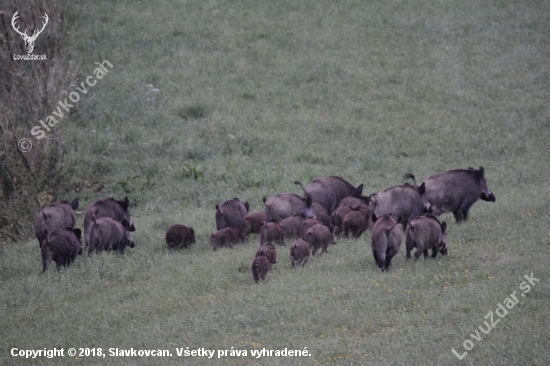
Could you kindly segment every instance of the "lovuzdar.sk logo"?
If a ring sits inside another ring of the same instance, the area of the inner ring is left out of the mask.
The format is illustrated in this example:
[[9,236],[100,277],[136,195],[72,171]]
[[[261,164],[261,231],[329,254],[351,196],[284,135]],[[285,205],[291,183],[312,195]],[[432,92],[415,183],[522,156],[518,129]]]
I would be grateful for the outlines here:
[[44,20],[42,28],[40,30],[36,29],[30,37],[27,33],[27,29],[23,32],[20,31],[18,25],[16,25],[16,22],[19,17],[19,11],[15,11],[17,12],[13,15],[11,24],[13,28],[23,39],[25,43],[26,55],[18,55],[14,54],[14,60],[47,60],[46,54],[40,55],[36,55],[32,54],[33,50],[34,50],[35,42],[38,37],[43,31],[48,23],[49,19],[48,15],[46,14],[43,16]]

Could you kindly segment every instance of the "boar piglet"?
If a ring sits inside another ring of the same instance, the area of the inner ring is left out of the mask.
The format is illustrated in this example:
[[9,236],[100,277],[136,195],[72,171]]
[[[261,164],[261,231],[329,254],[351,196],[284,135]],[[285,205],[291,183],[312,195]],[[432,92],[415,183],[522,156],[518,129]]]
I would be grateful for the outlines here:
[[288,238],[299,237],[300,235],[300,231],[302,223],[305,219],[305,215],[299,214],[286,218],[279,223],[279,225],[283,231],[284,237],[288,239]]
[[335,210],[342,199],[349,196],[356,197],[361,197],[363,189],[363,183],[356,187],[355,187],[341,177],[335,176],[329,176],[315,179],[305,187],[299,181],[295,181],[294,183],[301,186],[304,192],[304,197],[311,197],[312,201],[318,203],[326,209],[329,216]]
[[123,220],[126,220],[129,225],[129,231],[131,232],[135,231],[135,227],[130,217],[130,214],[128,209],[130,204],[128,197],[125,197],[125,199],[121,201],[116,200],[113,198],[108,198],[97,201],[88,208],[85,214],[84,223],[84,237],[87,245],[89,246],[91,238],[90,237],[93,221],[99,218],[104,217],[112,218],[122,224]]
[[457,223],[467,220],[468,216],[468,212],[472,205],[479,199],[491,202],[495,202],[497,197],[488,189],[484,174],[484,168],[480,166],[479,171],[473,168],[452,170],[431,176],[424,181],[425,189],[424,195],[430,205],[431,213],[437,216],[444,213],[452,212]]
[[443,255],[447,254],[446,232],[447,224],[444,222],[440,223],[438,219],[431,215],[427,215],[423,216],[419,216],[409,223],[406,234],[406,241],[407,259],[411,258],[410,252],[415,246],[416,248],[415,257],[417,260],[422,253],[426,259],[428,251],[432,247],[432,256],[434,259],[439,251]]
[[61,266],[68,266],[73,262],[77,255],[82,254],[81,231],[80,229],[67,229],[63,228],[47,234],[43,242],[41,249],[43,264],[43,273],[47,270],[52,260],[56,262],[57,270],[59,270]]
[[306,264],[310,256],[310,251],[308,243],[304,239],[298,238],[292,245],[290,249],[290,257],[291,265],[294,267],[298,266],[302,266]]
[[234,244],[242,243],[248,239],[245,228],[243,227],[239,229],[233,228],[228,227],[220,230],[210,236],[210,240],[213,251],[221,247],[228,247],[232,248]]
[[76,219],[74,211],[78,208],[78,197],[70,203],[66,201],[60,201],[49,204],[40,210],[35,220],[35,234],[39,242],[39,246],[42,247],[42,244],[48,233],[51,233],[59,229],[75,229],[76,223]]
[[266,277],[270,269],[270,263],[268,259],[264,256],[258,256],[253,260],[252,267],[252,271],[253,277],[255,282],[258,283],[261,281],[265,280]]
[[261,245],[269,243],[277,243],[281,245],[285,245],[283,229],[277,223],[273,222],[265,222],[260,231],[260,243]]
[[307,231],[312,227],[319,224],[323,224],[322,223],[315,219],[307,219],[303,221],[300,230],[300,238],[304,239],[305,241],[306,237]]
[[183,225],[179,224],[174,225],[170,226],[166,233],[165,238],[166,243],[169,248],[182,248],[189,247],[191,244],[196,243],[195,233],[193,228]]
[[263,225],[264,221],[266,221],[266,216],[265,212],[255,212],[253,213],[249,213],[249,214],[245,216],[244,221],[245,228],[248,234],[253,233],[260,233],[260,230]]
[[389,214],[385,214],[378,218],[374,213],[372,218],[373,222],[371,244],[374,258],[378,266],[383,271],[387,270],[391,265],[391,261],[398,251],[401,244],[402,234],[400,229],[397,225],[398,222],[395,217]]
[[304,215],[308,218],[314,218],[315,215],[312,209],[313,200],[309,196],[302,198],[295,194],[289,193],[282,193],[271,197],[267,202],[265,197],[262,199],[265,205],[266,221],[271,222],[276,222],[278,223],[288,217],[296,215]]
[[240,229],[244,224],[244,220],[249,210],[249,203],[240,201],[239,198],[235,197],[216,206],[216,215],[215,213],[216,226],[218,231],[224,228],[228,227]]
[[305,240],[307,241],[310,248],[313,246],[312,255],[315,255],[318,249],[322,248],[322,252],[328,253],[327,249],[329,244],[334,244],[334,237],[330,229],[324,225],[320,224],[313,226],[307,230],[306,236]]
[[277,263],[276,258],[276,250],[274,245],[270,244],[264,244],[259,247],[259,248],[256,253],[256,257],[260,256],[264,256],[265,257],[269,260],[270,264],[274,264]]
[[88,255],[95,251],[104,251],[118,250],[122,255],[126,247],[134,248],[135,244],[130,235],[130,225],[128,221],[124,219],[120,222],[110,217],[102,217],[96,218],[92,215],[92,226],[90,232],[90,242],[88,246]]

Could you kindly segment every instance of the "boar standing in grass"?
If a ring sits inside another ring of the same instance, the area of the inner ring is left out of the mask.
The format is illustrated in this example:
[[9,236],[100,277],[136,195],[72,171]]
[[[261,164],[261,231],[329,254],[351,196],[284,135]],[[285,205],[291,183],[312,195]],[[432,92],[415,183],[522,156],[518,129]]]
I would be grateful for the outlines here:
[[247,240],[247,236],[245,228],[237,229],[228,227],[220,230],[210,236],[210,240],[213,251],[221,247],[228,247],[232,248],[234,244],[242,243]]
[[405,184],[403,185],[391,187],[377,193],[375,200],[375,205],[374,214],[378,217],[390,213],[396,217],[398,222],[402,224],[405,231],[408,222],[429,209],[428,201],[424,198],[425,186],[423,183],[419,188],[415,185]]
[[374,213],[373,218],[374,224],[372,230],[372,235],[371,244],[374,258],[378,266],[383,271],[387,270],[391,265],[391,260],[399,250],[401,244],[402,234],[400,229],[397,225],[398,222],[395,217],[389,214],[385,214],[378,218]]
[[117,250],[123,255],[126,247],[134,248],[135,244],[132,239],[130,233],[130,224],[126,219],[122,219],[122,223],[110,217],[101,217],[97,218],[92,214],[92,223],[90,231],[90,242],[88,246],[88,255],[95,251],[99,252],[104,250],[108,251]]
[[171,226],[167,231],[165,237],[166,244],[170,248],[185,248],[196,242],[194,229],[180,224],[176,224]]
[[319,204],[315,202],[313,202],[312,207],[315,217],[315,219],[319,221],[323,224],[328,227],[332,230],[331,216],[330,216],[325,208]]
[[265,212],[256,212],[254,213],[249,213],[246,217],[245,215],[244,224],[245,228],[248,234],[253,233],[260,233],[261,228],[263,225],[264,221],[266,221],[266,216]]
[[303,221],[300,230],[300,238],[305,239],[308,229],[314,226],[322,223],[315,219],[307,219]]
[[443,255],[447,254],[446,232],[447,224],[444,222],[441,223],[437,218],[431,215],[427,215],[423,216],[420,216],[411,221],[407,228],[406,239],[407,260],[411,258],[410,252],[416,246],[415,258],[418,259],[422,253],[426,259],[428,253],[428,249],[432,248],[432,256],[434,259],[439,251]]
[[294,267],[298,266],[302,266],[306,264],[310,256],[310,252],[309,245],[305,240],[298,238],[292,245],[290,249],[290,257],[291,265]]
[[452,212],[457,223],[467,220],[468,216],[468,212],[472,205],[479,199],[490,202],[495,202],[497,197],[488,189],[484,174],[484,168],[482,166],[477,170],[472,168],[452,170],[429,177],[421,184],[426,186],[424,196],[429,203],[432,214],[436,216],[448,212]]
[[256,253],[256,257],[260,256],[264,256],[265,257],[269,260],[270,264],[274,264],[277,263],[276,258],[276,250],[274,245],[270,244],[264,244],[259,247],[259,248]]
[[260,231],[260,243],[261,245],[269,243],[277,243],[281,245],[285,245],[284,238],[284,234],[282,228],[277,223],[273,222],[265,222]]
[[71,202],[63,201],[55,202],[48,205],[41,209],[35,220],[35,234],[39,242],[39,246],[42,247],[42,244],[48,233],[51,233],[59,229],[75,229],[76,223],[76,219],[74,211],[78,208],[78,197]]
[[308,243],[309,247],[313,247],[312,255],[315,255],[318,249],[322,248],[322,252],[328,253],[327,249],[329,244],[334,244],[334,237],[330,229],[324,225],[320,224],[308,228],[305,239]]
[[130,217],[130,214],[128,208],[130,204],[129,200],[126,196],[123,201],[119,201],[112,198],[103,199],[96,202],[87,209],[84,220],[84,235],[87,247],[88,245],[89,247],[91,238],[90,239],[92,225],[94,220],[103,217],[109,217],[122,224],[125,219],[129,225],[129,231],[131,232],[135,231],[135,227]]
[[266,277],[270,269],[270,263],[268,259],[264,256],[256,256],[252,264],[252,271],[253,277],[255,282],[258,283],[261,281],[265,280]]
[[82,254],[81,231],[80,229],[71,229],[63,228],[47,234],[43,242],[41,249],[43,264],[43,273],[47,270],[52,260],[55,262],[59,271],[61,266],[68,266],[73,262],[77,255]]
[[215,213],[216,226],[218,231],[227,227],[239,229],[243,226],[246,215],[247,216],[249,209],[249,203],[240,201],[237,197],[233,198],[233,199],[226,201],[219,205],[216,205],[216,215]]
[[349,196],[356,197],[361,197],[363,189],[363,184],[355,187],[341,177],[333,176],[324,177],[315,179],[304,188],[298,180],[293,183],[300,185],[304,191],[304,197],[311,197],[312,201],[318,203],[326,209],[329,216],[335,210],[342,199]]
[[287,193],[280,194],[277,194],[266,201],[266,197],[263,197],[263,201],[265,205],[266,221],[271,222],[279,222],[288,217],[296,215],[304,215],[308,218],[314,218],[315,215],[312,209],[312,201],[310,196],[302,198],[295,194]]
[[364,213],[358,210],[352,210],[343,218],[342,225],[345,237],[348,239],[350,232],[354,238],[358,239],[367,228],[369,221]]
[[343,226],[343,220],[346,215],[352,211],[353,211],[351,207],[344,205],[345,206],[338,207],[331,215],[331,223],[333,228],[333,232],[335,235],[339,235],[344,231]]
[[305,215],[295,215],[282,220],[279,225],[283,231],[284,236],[286,239],[294,237],[300,237],[300,230],[302,223],[305,219]]

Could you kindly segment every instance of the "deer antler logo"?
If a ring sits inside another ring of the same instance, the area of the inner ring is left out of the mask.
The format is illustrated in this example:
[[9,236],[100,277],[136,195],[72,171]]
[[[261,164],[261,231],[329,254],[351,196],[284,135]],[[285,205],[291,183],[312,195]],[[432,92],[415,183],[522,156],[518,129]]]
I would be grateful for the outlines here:
[[25,47],[28,54],[32,53],[37,38],[42,32],[48,23],[49,18],[46,12],[44,17],[45,21],[41,30],[34,30],[32,37],[26,34],[27,30],[24,32],[19,31],[19,27],[15,24],[18,17],[18,11],[12,16],[12,23],[11,21],[12,26],[17,33],[21,35],[21,36],[25,42]]

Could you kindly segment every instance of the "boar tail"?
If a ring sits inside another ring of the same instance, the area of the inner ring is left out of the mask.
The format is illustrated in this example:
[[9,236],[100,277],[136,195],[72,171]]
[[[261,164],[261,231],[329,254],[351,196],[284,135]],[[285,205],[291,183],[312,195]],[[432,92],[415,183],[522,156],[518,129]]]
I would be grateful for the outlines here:
[[263,195],[262,200],[265,206],[266,203],[266,200],[267,198],[268,197],[264,196]]
[[417,187],[417,185],[414,174],[412,173],[406,173],[403,177],[404,180],[408,179],[412,179],[415,187]]
[[298,181],[294,181],[294,184],[299,185],[305,193],[307,193],[305,189],[305,188],[302,183]]

